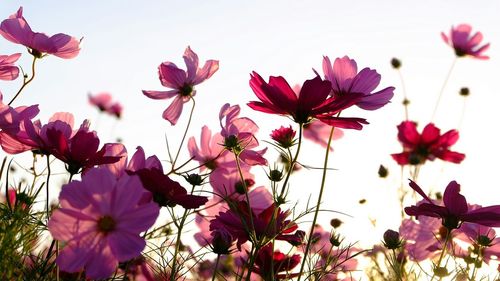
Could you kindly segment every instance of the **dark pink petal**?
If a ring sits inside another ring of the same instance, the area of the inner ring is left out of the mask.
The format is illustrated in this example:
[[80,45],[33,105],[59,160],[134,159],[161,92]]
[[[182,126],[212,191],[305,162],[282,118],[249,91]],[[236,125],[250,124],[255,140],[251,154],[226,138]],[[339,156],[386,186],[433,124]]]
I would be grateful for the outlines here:
[[247,103],[248,106],[253,109],[257,111],[260,111],[265,113],[276,114],[282,114],[284,115],[288,113],[288,112],[277,107],[271,104],[266,104],[262,102],[254,101]]
[[333,87],[337,86],[342,91],[350,89],[352,78],[353,80],[357,73],[357,65],[355,61],[351,59],[347,56],[345,56],[341,58],[336,58],[333,65],[333,71],[335,79],[332,83]]
[[318,117],[319,120],[329,125],[337,128],[352,129],[361,130],[363,127],[362,123],[363,124],[370,124],[365,120],[367,119],[360,118],[338,117],[325,116],[327,117],[320,116],[322,117]]
[[425,144],[430,144],[438,141],[440,136],[440,131],[433,123],[429,123],[429,124],[425,126],[422,132],[421,137],[421,141]]
[[55,48],[55,52],[50,53],[58,57],[66,59],[70,59],[75,57],[79,54],[80,48],[80,40],[65,34],[60,33],[50,37],[50,41],[52,45]]
[[[133,212],[125,212],[121,214],[119,219],[120,221],[117,226],[118,230],[129,232],[139,233],[145,231],[151,227],[155,222],[159,214],[159,206],[153,202],[144,204],[140,204]],[[134,195],[136,196],[140,193],[136,193]]]
[[390,101],[394,95],[394,87],[389,87],[377,92],[364,96],[356,105],[361,108],[365,110],[375,110],[380,108],[390,102]]
[[431,204],[434,204],[432,200],[428,197],[418,185],[418,184],[413,181],[410,178],[409,182],[410,180],[409,186],[416,192],[420,195]]
[[450,162],[459,164],[460,163],[465,159],[465,154],[448,150],[446,150],[438,156],[441,159],[445,161],[449,161]]
[[411,121],[404,121],[399,125],[397,126],[398,130],[398,137],[399,141],[404,145],[402,146],[411,146],[411,147],[419,143],[420,138],[420,134],[418,133],[416,128],[417,124],[415,122]]
[[108,244],[103,243],[98,245],[98,247],[94,248],[94,252],[93,256],[86,265],[86,277],[94,279],[105,279],[110,277],[116,269],[118,265],[118,260],[114,256],[112,251]]
[[[330,81],[334,81],[334,77],[333,68],[332,64],[328,56],[325,56],[323,57],[322,68],[326,79]],[[339,91],[338,87],[335,86],[337,85],[332,85],[332,87],[336,87],[336,90]],[[300,87],[299,90],[296,92],[300,92]]]
[[442,218],[448,215],[448,210],[444,207],[433,204],[425,203],[423,203],[417,206],[404,207],[406,208],[404,209],[406,214],[412,216],[427,216],[431,217]]
[[460,185],[455,181],[451,181],[448,185],[445,190],[443,198],[443,202],[452,215],[459,216],[463,214],[467,213],[468,207],[467,202],[464,196],[460,194]]
[[381,75],[377,73],[377,71],[369,68],[365,68],[360,71],[352,81],[352,86],[351,84],[350,92],[356,92],[363,93],[366,95],[370,94],[379,84],[381,79]]
[[266,95],[273,104],[280,107],[288,112],[294,112],[297,107],[297,97],[295,93],[284,78],[280,76],[276,77],[271,76],[269,79],[269,84],[264,84],[263,87]]
[[168,99],[173,97],[179,94],[179,92],[176,88],[175,90],[163,91],[148,91],[144,90],[142,91],[144,95],[152,99]]
[[494,227],[500,227],[500,205],[493,205],[495,206],[490,206],[476,209],[468,212],[467,214],[463,214],[461,217],[462,220],[487,226]]
[[183,70],[178,68],[175,64],[168,62],[163,62],[159,67],[159,74],[162,85],[168,88],[177,89],[181,88],[185,84],[186,80],[186,72]]
[[204,196],[190,195],[179,195],[181,196],[176,196],[175,199],[176,203],[182,206],[183,208],[188,209],[194,209],[198,208],[203,205],[208,201],[208,198]]
[[299,96],[298,101],[292,101],[297,104],[297,110],[309,110],[314,108],[320,105],[327,98],[331,91],[331,84],[328,80],[323,81],[318,75],[313,79],[305,81],[301,89]]
[[254,165],[267,165],[267,161],[262,155],[267,151],[267,147],[259,151],[249,150],[244,150],[240,155],[241,160],[249,165],[253,166]]
[[391,154],[391,157],[400,165],[405,165],[409,164],[409,160],[410,154],[406,152],[401,153]]
[[459,132],[456,130],[450,130],[441,136],[439,139],[438,145],[442,145],[446,147],[448,147],[454,145],[457,141],[459,137]]

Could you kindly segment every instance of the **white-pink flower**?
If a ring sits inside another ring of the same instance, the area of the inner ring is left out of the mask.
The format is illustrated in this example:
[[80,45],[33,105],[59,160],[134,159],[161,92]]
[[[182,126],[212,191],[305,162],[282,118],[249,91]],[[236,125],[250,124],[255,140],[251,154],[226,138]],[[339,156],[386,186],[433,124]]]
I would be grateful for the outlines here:
[[145,191],[139,178],[135,176],[124,175],[118,179],[106,168],[95,168],[82,175],[82,181],[73,181],[63,187],[59,197],[60,208],[55,210],[48,223],[48,229],[55,240],[64,241],[64,246],[56,261],[61,270],[68,272],[76,272],[84,270],[87,278],[101,279],[110,277],[115,270],[119,263],[132,259],[140,255],[146,244],[145,240],[139,235],[154,224],[159,213],[159,206],[153,202],[139,204],[140,197]]

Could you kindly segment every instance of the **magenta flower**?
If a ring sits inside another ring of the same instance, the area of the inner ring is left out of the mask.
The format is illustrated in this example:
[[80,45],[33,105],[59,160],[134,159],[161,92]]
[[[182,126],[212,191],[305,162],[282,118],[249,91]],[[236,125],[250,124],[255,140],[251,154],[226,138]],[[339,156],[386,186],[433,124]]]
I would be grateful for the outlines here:
[[115,116],[116,118],[120,119],[122,115],[123,110],[123,106],[119,103],[118,102],[114,102],[109,106],[107,111],[106,112],[110,114]]
[[186,189],[177,182],[172,180],[168,176],[163,174],[162,170],[154,168],[141,169],[135,172],[140,178],[145,189],[152,193],[152,200],[161,206],[167,207],[172,207],[179,205],[186,209],[195,209],[203,205],[208,201],[208,197],[189,194]]
[[284,148],[288,148],[292,146],[294,143],[294,138],[296,133],[293,129],[292,126],[287,127],[281,126],[280,128],[273,130],[270,136],[278,145]]
[[106,169],[92,169],[83,175],[81,181],[73,181],[63,187],[59,196],[60,208],[54,211],[48,223],[48,228],[52,236],[59,241],[64,241],[64,246],[56,261],[61,270],[68,272],[77,272],[83,269],[88,278],[97,279],[102,279],[110,277],[120,262],[124,262],[139,256],[146,244],[145,240],[140,235],[154,224],[159,214],[159,207],[154,203],[138,204],[140,196],[144,191],[138,176],[124,176],[118,181],[113,174]]
[[173,126],[176,124],[183,110],[183,104],[189,101],[196,93],[195,86],[210,78],[219,68],[219,62],[215,60],[207,60],[202,68],[198,68],[199,60],[197,54],[193,52],[188,45],[183,56],[187,69],[186,71],[179,69],[173,62],[163,62],[159,67],[159,77],[162,85],[173,90],[165,91],[149,91],[143,90],[143,94],[152,99],[167,99],[175,97],[173,102],[170,105],[163,113],[163,118],[170,122]]
[[14,43],[23,45],[29,48],[29,51],[34,57],[41,58],[47,54],[55,55],[55,56],[66,59],[70,59],[76,57],[80,50],[80,40],[65,34],[59,33],[50,37],[43,33],[33,32],[23,16],[23,10],[21,6],[18,11],[7,19],[3,20],[0,26],[0,34],[6,39]]
[[471,56],[478,59],[489,59],[489,57],[481,53],[485,52],[489,48],[490,44],[488,43],[484,45],[480,46],[483,36],[481,32],[477,32],[471,35],[472,28],[469,24],[461,24],[456,27],[451,28],[449,36],[442,32],[441,36],[445,43],[449,45],[454,48],[455,52],[458,57]]
[[396,162],[401,165],[405,165],[409,164],[414,165],[422,164],[427,160],[433,161],[436,157],[437,158],[454,163],[459,163],[466,158],[464,154],[452,151],[449,148],[456,143],[459,137],[459,133],[455,130],[451,130],[441,135],[440,130],[432,122],[425,126],[421,134],[418,133],[416,128],[417,124],[412,121],[403,121],[398,127],[398,138],[403,146],[403,152],[391,155]]
[[38,105],[28,106],[22,106],[14,108],[2,103],[3,98],[0,91],[0,143],[4,151],[11,154],[15,154],[33,149],[31,145],[27,145],[20,141],[20,139],[29,139],[26,132],[24,123],[31,121],[39,112]]
[[324,56],[323,63],[323,71],[325,75],[325,79],[331,82],[334,96],[339,97],[346,95],[351,95],[354,93],[359,93],[363,95],[356,103],[357,106],[366,110],[375,110],[387,104],[393,96],[394,87],[388,87],[374,93],[372,93],[380,83],[381,75],[376,72],[378,71],[368,68],[364,68],[358,74],[356,61],[351,59],[347,56],[335,59],[333,67],[328,56]]
[[[46,130],[46,143],[49,147],[50,153],[60,160],[66,163],[66,169],[72,174],[83,172],[97,165],[108,164],[114,163],[119,161],[122,156],[116,155],[109,155],[114,146],[120,146],[120,144],[105,144],[99,151],[99,139],[96,132],[89,130],[90,123],[86,119],[77,131],[72,132],[71,123],[66,123],[62,122],[57,126],[52,126]],[[71,136],[68,132],[71,132]]]
[[226,149],[238,155],[239,158],[248,165],[266,165],[267,161],[263,156],[267,150],[267,148],[260,150],[251,150],[257,147],[259,143],[255,136],[259,129],[255,122],[248,118],[244,117],[239,117],[240,107],[237,105],[231,106],[228,104],[224,104],[221,109],[219,115],[220,124],[222,129],[221,134],[224,139],[224,145]]
[[286,80],[282,76],[276,77],[271,76],[267,84],[257,72],[251,73],[250,86],[260,101],[253,101],[248,103],[248,106],[255,110],[271,114],[276,114],[290,116],[296,123],[303,124],[309,123],[316,118],[331,126],[354,129],[361,129],[363,124],[367,124],[366,119],[356,118],[348,118],[335,116],[343,110],[357,103],[363,95],[362,93],[355,93],[351,95],[346,95],[338,97],[329,97],[331,90],[331,83],[328,81],[324,81],[318,76],[310,80],[306,80],[297,96]]
[[19,59],[20,55],[21,56],[20,52],[15,54],[9,55],[0,55],[0,80],[8,80],[6,81],[14,80],[18,77],[19,73],[19,68],[13,64]]
[[233,156],[229,153],[224,153],[224,149],[222,145],[224,143],[224,139],[220,133],[215,133],[213,136],[211,130],[207,126],[203,126],[201,131],[200,142],[200,146],[198,146],[194,137],[191,137],[188,141],[188,149],[192,158],[200,163],[200,170],[204,170],[207,168],[211,170],[215,170],[219,168],[224,168],[229,166],[236,167],[236,164]]
[[496,205],[469,210],[469,208],[465,197],[460,194],[460,185],[455,181],[451,181],[446,188],[443,197],[444,206],[436,205],[423,191],[416,183],[410,180],[410,187],[423,197],[428,202],[404,208],[407,215],[414,216],[427,216],[441,218],[443,227],[444,226],[449,230],[460,228],[462,222],[468,222],[491,227],[500,227],[500,205]]
[[256,256],[255,263],[255,268],[252,269],[252,271],[258,274],[265,280],[289,280],[289,278],[293,278],[298,276],[298,273],[288,273],[300,263],[301,257],[300,255],[296,254],[290,256],[283,253],[278,250],[273,251],[273,243],[271,242],[265,246],[260,249]]

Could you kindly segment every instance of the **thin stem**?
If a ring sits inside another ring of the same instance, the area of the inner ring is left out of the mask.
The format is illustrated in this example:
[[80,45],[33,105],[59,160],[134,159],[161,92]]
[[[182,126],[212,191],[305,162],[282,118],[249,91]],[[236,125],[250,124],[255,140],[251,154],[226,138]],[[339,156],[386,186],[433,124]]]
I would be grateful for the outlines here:
[[299,124],[299,133],[298,144],[296,152],[294,157],[290,164],[290,166],[285,179],[283,183],[282,188],[280,193],[280,197],[283,197],[286,187],[287,184],[289,180],[290,176],[293,171],[295,164],[297,161],[301,146],[303,130],[303,124]]
[[409,101],[407,97],[406,85],[405,84],[402,73],[400,69],[397,69],[398,74],[401,82],[402,89],[404,100],[403,98],[403,103],[405,114],[405,120],[409,120],[409,111],[408,107],[409,105]]
[[442,97],[444,90],[448,82],[455,65],[457,61],[457,58],[455,57],[448,72],[444,82],[439,93],[431,118],[431,122],[433,122]]
[[259,250],[260,249],[253,244],[252,245],[252,249],[251,251],[250,260],[248,264],[248,270],[247,275],[245,280],[248,281],[252,280],[251,279],[252,268],[253,268],[255,260],[255,256],[256,256]]
[[467,99],[465,96],[464,99],[463,103],[460,117],[459,122],[457,128],[458,131],[459,129],[459,132],[462,126],[465,115],[466,109]]
[[476,280],[477,269],[477,265],[480,257],[483,250],[483,246],[479,246],[478,253],[474,261],[474,266],[471,277],[471,280]]
[[177,161],[182,147],[188,132],[192,119],[193,114],[195,107],[195,101],[191,96],[191,99],[193,103],[193,105],[191,109],[188,121],[188,123],[185,130],[180,144],[172,165],[172,170],[176,169],[175,168],[176,161]]
[[299,273],[298,281],[300,281],[305,264],[308,253],[311,246],[312,238],[314,233],[314,229],[317,219],[319,212],[322,197],[326,180],[326,174],[327,170],[328,160],[331,144],[332,139],[335,127],[332,127],[326,149],[322,178],[320,190],[317,203],[315,210],[314,216],[309,234],[307,243],[306,248],[304,252],[304,256]]
[[35,77],[35,63],[37,59],[34,55],[33,58],[31,69],[32,71],[32,76],[28,79],[24,78],[23,83],[23,84],[15,95],[8,104],[10,106],[19,95],[22,91]]
[[46,155],[47,159],[47,172],[46,189],[46,208],[47,218],[48,220],[50,216],[49,192],[49,184],[51,172],[50,164],[50,160],[49,159],[50,155]]
[[216,275],[217,275],[218,267],[220,259],[220,256],[222,255],[218,254],[217,253],[217,257],[215,265],[214,272],[212,277],[212,281],[215,281]]
[[[250,205],[250,201],[247,188],[246,182],[243,175],[240,163],[239,162],[239,157],[236,153],[235,156],[237,167],[240,177],[243,187],[243,188],[245,192],[245,196],[247,201],[248,209],[250,220],[250,225],[253,236],[255,239],[255,241],[257,237],[256,236],[254,224],[253,219],[253,213]],[[253,243],[256,241],[252,242]]]

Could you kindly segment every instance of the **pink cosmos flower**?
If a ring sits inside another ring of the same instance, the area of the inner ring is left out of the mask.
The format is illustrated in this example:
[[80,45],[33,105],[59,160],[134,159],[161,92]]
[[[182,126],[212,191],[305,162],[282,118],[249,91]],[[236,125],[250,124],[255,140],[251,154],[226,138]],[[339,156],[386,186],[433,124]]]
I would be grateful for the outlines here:
[[[497,236],[494,228],[488,227],[472,223],[463,223],[459,231],[463,234],[466,238],[466,242],[468,242],[470,247],[466,250],[472,249],[472,251],[478,251],[480,246],[482,248],[482,259],[485,263],[489,264],[491,260],[496,260],[500,255],[500,237]],[[473,208],[480,208],[480,206],[475,205],[469,207]]]
[[13,64],[19,59],[20,55],[21,56],[20,52],[15,54],[9,55],[0,55],[0,80],[8,80],[6,81],[14,80],[18,77],[19,73],[19,68]]
[[187,69],[186,71],[179,69],[173,62],[163,62],[159,67],[159,77],[162,85],[173,90],[165,91],[149,91],[143,90],[143,94],[152,99],[167,99],[175,97],[173,102],[170,105],[163,113],[163,118],[170,122],[173,126],[176,124],[183,110],[183,104],[189,101],[196,93],[195,86],[210,78],[219,68],[219,62],[215,60],[207,60],[202,68],[198,68],[199,60],[197,54],[193,52],[188,45],[183,56]]
[[52,236],[59,241],[64,241],[64,246],[56,261],[61,270],[69,272],[75,272],[85,270],[86,276],[93,279],[102,279],[110,277],[119,263],[138,257],[146,244],[140,234],[150,228],[154,223],[159,214],[159,207],[154,203],[138,204],[143,188],[138,176],[122,176],[119,181],[108,169],[98,168],[90,170],[82,176],[82,181],[73,181],[63,187],[59,196],[60,208],[54,211],[48,223],[48,228]]
[[303,124],[310,122],[314,119],[318,119],[323,122],[331,126],[353,129],[361,129],[363,124],[367,124],[366,120],[361,118],[348,118],[335,116],[340,112],[356,103],[363,97],[363,93],[357,93],[335,97],[329,97],[331,90],[331,83],[328,81],[324,81],[318,76],[313,79],[305,81],[298,96],[293,90],[285,79],[282,76],[276,77],[271,76],[267,84],[257,72],[251,73],[250,86],[260,101],[253,101],[248,103],[248,106],[255,110],[271,114],[276,114],[290,116],[296,123]]
[[224,153],[224,147],[221,145],[224,143],[224,139],[220,133],[215,133],[213,136],[211,130],[207,126],[203,126],[201,131],[200,142],[200,146],[198,146],[194,137],[191,137],[188,141],[188,149],[192,158],[200,163],[201,167],[200,168],[201,172],[207,168],[211,170],[215,170],[219,168],[229,167],[237,167],[233,156],[229,153]]
[[361,108],[367,110],[376,110],[388,103],[393,96],[394,87],[388,87],[374,93],[372,93],[380,83],[381,75],[376,72],[378,71],[368,68],[364,68],[358,74],[356,61],[351,59],[347,56],[335,59],[333,67],[328,56],[324,56],[323,63],[323,71],[325,75],[325,79],[331,82],[333,93],[334,96],[338,97],[355,93],[361,93],[362,97],[356,102],[356,105]]
[[7,19],[3,20],[0,26],[0,34],[6,39],[14,43],[23,45],[29,48],[29,52],[35,57],[40,58],[47,54],[51,54],[61,58],[68,59],[76,57],[80,50],[80,40],[65,34],[59,33],[50,37],[43,33],[33,32],[23,16],[23,9],[21,6],[18,11]]
[[[308,139],[320,145],[325,148],[327,147],[328,143],[329,136],[331,131],[331,127],[322,122],[316,121],[312,122],[304,125],[303,134],[304,138]],[[340,139],[343,135],[343,131],[339,128],[335,128],[333,135],[332,140]],[[333,151],[333,146],[330,146],[330,150]]]
[[265,246],[260,249],[256,256],[255,263],[255,268],[253,268],[253,272],[255,272],[261,276],[265,280],[289,280],[289,278],[293,278],[298,276],[300,274],[294,273],[288,273],[300,263],[301,257],[300,255],[296,254],[290,256],[283,253],[278,250],[273,250],[273,243],[271,242]]
[[467,24],[461,24],[456,27],[452,27],[450,31],[449,36],[442,32],[441,36],[445,43],[449,45],[454,48],[455,52],[458,57],[471,56],[478,59],[489,59],[489,57],[481,53],[485,52],[489,48],[490,44],[488,43],[484,45],[480,46],[483,36],[481,32],[477,32],[472,35],[472,27]]
[[116,102],[112,102],[112,95],[106,92],[102,92],[95,95],[88,94],[89,103],[94,106],[98,108],[101,112],[105,112],[118,118],[120,118],[123,110],[123,108],[120,103]]
[[[399,229],[401,235],[405,241],[404,248],[410,260],[419,262],[428,259],[432,259],[439,255],[445,240],[447,233],[446,229],[438,218],[422,216],[416,221],[409,219],[404,219]],[[447,250],[451,250],[452,247],[448,247]],[[452,237],[451,242],[455,239]]]
[[255,136],[259,129],[259,128],[251,119],[244,117],[238,117],[240,112],[240,107],[237,105],[231,106],[228,104],[224,104],[221,109],[219,115],[220,124],[222,129],[221,134],[224,139],[224,146],[230,151],[238,155],[241,160],[247,164],[252,166],[255,165],[267,165],[267,161],[263,156],[267,149],[257,150],[255,151],[251,149],[258,147],[259,143]]
[[468,222],[491,227],[500,227],[500,205],[496,205],[469,210],[469,208],[465,197],[460,194],[460,185],[455,181],[451,181],[446,188],[443,197],[444,206],[437,205],[430,199],[416,183],[410,180],[410,187],[423,197],[428,202],[404,208],[407,215],[414,216],[428,216],[437,218],[441,218],[443,227],[444,226],[449,230],[460,228],[462,222]]
[[409,164],[414,165],[423,164],[427,160],[433,161],[436,157],[437,158],[454,163],[459,163],[466,158],[464,154],[452,151],[449,148],[456,143],[459,137],[459,133],[455,130],[451,130],[441,135],[440,130],[432,122],[425,126],[421,134],[418,133],[416,128],[417,124],[412,121],[403,121],[398,127],[398,138],[403,146],[403,152],[391,155],[396,162],[401,165],[405,165]]

